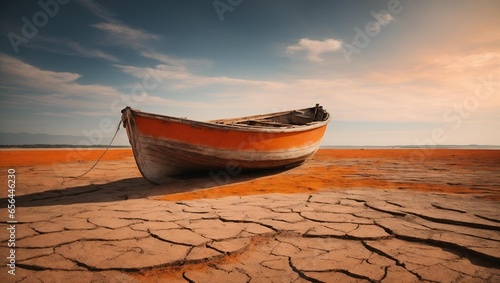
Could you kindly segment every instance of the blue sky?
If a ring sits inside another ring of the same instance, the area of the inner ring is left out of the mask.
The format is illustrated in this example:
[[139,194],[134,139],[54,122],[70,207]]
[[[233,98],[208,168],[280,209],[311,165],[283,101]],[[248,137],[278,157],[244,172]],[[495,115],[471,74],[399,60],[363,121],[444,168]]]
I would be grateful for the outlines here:
[[[413,1],[409,0],[361,1],[260,1],[240,0],[124,1],[42,0],[38,1],[2,1],[0,5],[0,97],[1,133],[43,133],[55,135],[94,135],[93,141],[107,143],[119,120],[121,109],[127,105],[145,111],[202,120],[257,114],[312,106],[320,102],[333,116],[322,145],[500,144],[500,1]],[[127,144],[125,131],[121,131],[116,144]]]

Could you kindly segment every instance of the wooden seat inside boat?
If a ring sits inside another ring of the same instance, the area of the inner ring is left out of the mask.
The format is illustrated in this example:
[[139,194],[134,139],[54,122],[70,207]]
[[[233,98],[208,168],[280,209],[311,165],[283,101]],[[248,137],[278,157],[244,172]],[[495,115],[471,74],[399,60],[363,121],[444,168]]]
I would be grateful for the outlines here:
[[246,122],[246,124],[254,126],[263,126],[280,127],[289,127],[292,125],[266,120],[251,120]]
[[310,125],[323,121],[327,118],[322,107],[318,105],[316,107],[298,110],[276,113],[272,115],[262,115],[232,119],[224,119],[211,121],[213,123],[226,125],[230,125],[246,127],[258,127],[281,128],[291,128]]

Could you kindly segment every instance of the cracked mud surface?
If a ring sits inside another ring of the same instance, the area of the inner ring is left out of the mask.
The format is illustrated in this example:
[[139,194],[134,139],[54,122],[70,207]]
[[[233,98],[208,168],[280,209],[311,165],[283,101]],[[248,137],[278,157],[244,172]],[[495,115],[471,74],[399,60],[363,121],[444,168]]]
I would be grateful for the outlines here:
[[[429,194],[392,190],[359,189],[339,192],[322,192],[311,194],[278,194],[171,202],[143,199],[88,204],[48,205],[19,208],[17,230],[17,268],[15,282],[64,282],[71,277],[88,282],[153,282],[157,281],[180,282],[415,282],[500,282],[500,206],[497,202],[479,199],[473,196]],[[6,267],[3,261],[0,273],[6,274]],[[0,254],[7,254],[7,247],[1,247]]]
[[[232,178],[229,184],[220,187],[205,175],[181,179],[164,186],[151,185],[141,177],[129,151],[110,161],[103,161],[85,177],[77,179],[64,178],[83,173],[93,162],[40,164],[35,166],[19,165],[16,169],[18,183],[16,194],[16,276],[7,275],[6,214],[5,191],[0,192],[0,242],[0,282],[313,282],[500,282],[500,170],[499,151],[436,151],[423,162],[409,164],[402,162],[408,157],[404,150],[356,151],[319,151],[309,162],[291,170],[263,175],[243,175]],[[248,195],[245,190],[251,190],[261,195]],[[5,172],[1,171],[0,178],[5,181]]]

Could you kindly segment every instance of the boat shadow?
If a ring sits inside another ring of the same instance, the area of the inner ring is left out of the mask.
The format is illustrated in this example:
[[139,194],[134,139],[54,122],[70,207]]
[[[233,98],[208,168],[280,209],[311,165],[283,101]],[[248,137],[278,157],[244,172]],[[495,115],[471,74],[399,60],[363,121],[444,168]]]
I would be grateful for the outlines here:
[[[263,177],[271,176],[289,170],[290,168],[286,169],[277,169],[261,171],[254,171],[242,172],[234,176],[227,174],[228,175],[202,172],[179,176],[167,183],[159,185],[152,184],[142,177],[129,178],[110,182],[102,184],[95,184],[62,188],[33,193],[15,197],[16,207],[29,207],[48,206],[93,203],[114,202],[132,199],[140,199],[201,190],[219,187],[225,185],[236,184]],[[8,198],[1,198],[0,202],[5,208],[7,205]]]

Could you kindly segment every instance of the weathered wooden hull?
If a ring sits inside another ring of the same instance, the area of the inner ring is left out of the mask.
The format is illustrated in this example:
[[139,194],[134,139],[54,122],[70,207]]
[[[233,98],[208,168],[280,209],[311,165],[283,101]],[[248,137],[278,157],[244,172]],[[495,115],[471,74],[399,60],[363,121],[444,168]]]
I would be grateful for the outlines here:
[[[244,169],[254,169],[275,168],[299,164],[316,152],[323,136],[330,118],[328,113],[320,108],[323,121],[313,121],[304,125],[276,126],[277,122],[271,122],[262,116],[246,117],[245,121],[235,119],[221,120],[209,122],[200,122],[142,112],[127,107],[122,112],[122,117],[133,151],[136,162],[141,173],[147,180],[158,184],[167,182],[173,176],[195,171],[226,171],[230,173],[238,172]],[[249,121],[256,123],[274,123],[275,127],[253,126]]]

